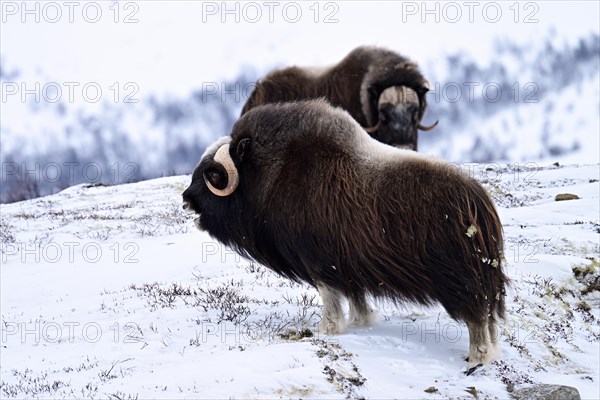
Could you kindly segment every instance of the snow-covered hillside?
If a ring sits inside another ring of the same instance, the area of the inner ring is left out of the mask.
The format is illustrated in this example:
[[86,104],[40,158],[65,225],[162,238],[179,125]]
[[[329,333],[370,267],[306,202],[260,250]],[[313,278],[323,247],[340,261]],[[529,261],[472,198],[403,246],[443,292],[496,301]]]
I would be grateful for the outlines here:
[[[1,206],[0,228],[2,341],[0,394],[4,398],[348,398],[508,398],[507,390],[535,383],[557,383],[576,387],[584,398],[600,398],[600,356],[599,165],[558,166],[537,164],[463,165],[483,182],[496,201],[505,229],[507,271],[513,282],[508,293],[508,319],[501,328],[501,359],[470,376],[464,376],[468,339],[465,325],[451,320],[442,308],[425,309],[409,305],[401,308],[378,302],[379,320],[372,328],[349,327],[345,334],[326,337],[313,334],[322,310],[316,290],[278,277],[264,267],[246,261],[195,229],[190,217],[181,210],[181,192],[189,185],[190,176],[178,176],[112,187],[79,185],[48,197]],[[580,199],[556,202],[556,194],[576,194]]]

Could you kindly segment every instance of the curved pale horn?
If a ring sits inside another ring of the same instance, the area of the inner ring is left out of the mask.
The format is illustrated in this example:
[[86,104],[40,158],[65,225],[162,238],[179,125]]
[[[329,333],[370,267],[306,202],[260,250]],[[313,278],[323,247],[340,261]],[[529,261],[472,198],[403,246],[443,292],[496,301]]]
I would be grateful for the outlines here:
[[228,180],[227,186],[223,189],[215,188],[205,176],[204,177],[205,182],[209,190],[214,194],[221,197],[228,196],[234,192],[239,183],[239,175],[234,163],[229,154],[229,144],[223,144],[217,151],[214,156],[214,161],[222,165],[227,172]]
[[426,126],[420,124],[420,122],[417,126],[418,129],[424,131],[429,131],[436,127],[438,125],[439,121],[439,120],[433,124],[429,126]]
[[379,120],[376,125],[375,125],[371,127],[363,127],[363,128],[366,132],[370,134],[375,132],[380,129],[381,124],[381,120]]

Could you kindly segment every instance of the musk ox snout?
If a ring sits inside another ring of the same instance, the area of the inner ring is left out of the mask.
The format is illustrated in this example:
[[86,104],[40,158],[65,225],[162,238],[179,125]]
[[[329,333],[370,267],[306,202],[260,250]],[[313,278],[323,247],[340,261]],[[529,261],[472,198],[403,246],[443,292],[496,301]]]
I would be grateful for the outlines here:
[[345,323],[341,302],[345,297],[349,300],[350,322],[365,324],[373,320],[366,296],[425,305],[441,304],[452,318],[465,322],[469,332],[469,374],[479,365],[491,361],[498,353],[497,321],[503,318],[506,277],[503,271],[503,232],[495,207],[485,189],[475,180],[445,162],[428,158],[415,152],[397,149],[373,139],[347,112],[324,101],[301,101],[293,103],[267,104],[248,111],[234,125],[230,138],[211,146],[194,172],[191,185],[184,193],[184,199],[200,216],[197,225],[221,242],[281,275],[296,281],[304,281],[316,287],[322,298],[324,308],[319,330],[331,334],[341,332]]
[[183,201],[182,208],[189,213],[195,215],[194,223],[197,229],[201,230],[205,230],[201,222],[202,209],[200,207],[196,197],[193,193],[195,189],[192,184],[189,188],[184,191],[182,195]]

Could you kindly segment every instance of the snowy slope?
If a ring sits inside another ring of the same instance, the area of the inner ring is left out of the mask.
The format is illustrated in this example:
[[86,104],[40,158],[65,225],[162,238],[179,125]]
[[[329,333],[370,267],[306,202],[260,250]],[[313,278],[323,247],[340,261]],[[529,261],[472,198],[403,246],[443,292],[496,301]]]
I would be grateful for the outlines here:
[[[468,346],[467,327],[450,319],[443,309],[376,304],[380,320],[370,328],[349,327],[346,333],[329,337],[311,335],[321,315],[321,304],[315,289],[279,278],[264,267],[247,262],[194,228],[190,217],[181,210],[181,195],[191,177],[179,176],[112,187],[75,186],[49,197],[1,206],[1,305],[2,327],[0,391],[2,398],[346,398],[474,398],[468,391],[473,386],[480,398],[508,398],[507,387],[542,382],[576,386],[584,398],[600,398],[600,382],[599,201],[599,165],[562,166],[501,164],[463,165],[483,182],[498,204],[505,231],[507,270],[513,281],[508,294],[508,319],[501,329],[502,359],[469,377],[463,374]],[[575,193],[581,199],[561,202],[553,201],[557,193]],[[435,386],[433,394],[423,391]]]

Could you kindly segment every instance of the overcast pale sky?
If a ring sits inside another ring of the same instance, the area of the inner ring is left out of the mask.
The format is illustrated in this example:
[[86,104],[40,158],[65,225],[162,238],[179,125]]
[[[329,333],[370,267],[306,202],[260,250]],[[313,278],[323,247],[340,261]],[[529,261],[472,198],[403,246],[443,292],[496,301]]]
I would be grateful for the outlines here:
[[246,65],[261,71],[276,65],[293,64],[306,65],[335,63],[357,45],[368,44],[389,47],[417,60],[425,67],[440,55],[456,51],[465,51],[484,60],[494,60],[493,41],[503,36],[522,43],[541,41],[553,29],[555,41],[574,40],[584,34],[598,31],[600,10],[598,1],[474,2],[426,2],[426,9],[423,2],[262,2],[228,2],[225,10],[220,2],[178,1],[158,1],[114,2],[107,1],[66,3],[30,2],[24,10],[21,2],[3,1],[0,40],[3,61],[8,69],[16,68],[21,71],[21,79],[40,79],[48,81],[100,82],[109,86],[111,82],[138,82],[141,96],[154,93],[183,95],[205,82],[233,79]]

